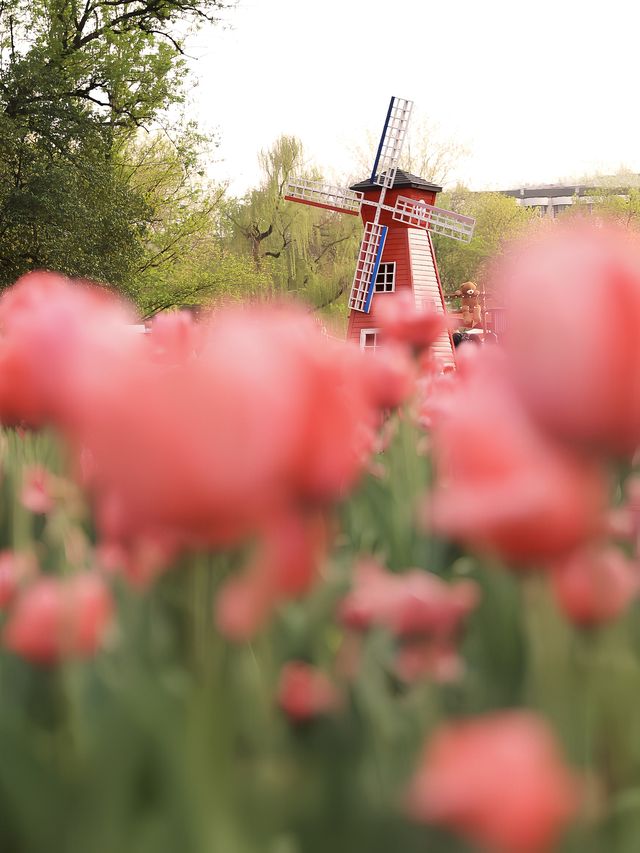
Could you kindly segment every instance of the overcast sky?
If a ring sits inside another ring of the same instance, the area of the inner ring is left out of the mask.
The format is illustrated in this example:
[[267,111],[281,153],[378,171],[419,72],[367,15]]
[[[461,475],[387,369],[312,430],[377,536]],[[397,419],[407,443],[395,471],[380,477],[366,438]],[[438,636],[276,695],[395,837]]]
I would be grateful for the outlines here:
[[237,193],[259,180],[257,153],[283,133],[298,135],[314,163],[325,172],[353,172],[355,147],[364,142],[368,131],[378,136],[391,94],[415,101],[414,115],[438,126],[443,137],[455,139],[470,151],[455,176],[474,189],[518,187],[524,183],[549,182],[590,172],[613,172],[623,165],[640,173],[639,55],[640,5],[637,0],[528,0],[313,0],[243,0],[227,17],[232,29],[208,28],[189,40],[193,71],[200,84],[192,93],[190,110],[207,130],[220,132],[220,161],[211,172],[216,178],[229,180]]

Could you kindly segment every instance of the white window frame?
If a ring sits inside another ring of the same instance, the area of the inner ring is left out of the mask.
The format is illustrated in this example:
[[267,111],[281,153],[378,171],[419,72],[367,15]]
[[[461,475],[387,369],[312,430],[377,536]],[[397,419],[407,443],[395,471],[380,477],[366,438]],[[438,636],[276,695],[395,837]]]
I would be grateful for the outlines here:
[[[374,285],[374,293],[389,293],[395,291],[396,273],[396,262],[382,262],[379,266]],[[383,275],[387,278],[390,274],[390,282],[386,281],[382,282],[383,287],[379,287],[379,278]],[[390,287],[386,285],[390,283]]]
[[[360,349],[364,351],[365,350],[373,350],[377,349],[378,345],[378,340],[379,328],[367,328],[365,329],[361,329],[360,334]],[[368,335],[374,335],[373,345],[367,345],[366,340]]]

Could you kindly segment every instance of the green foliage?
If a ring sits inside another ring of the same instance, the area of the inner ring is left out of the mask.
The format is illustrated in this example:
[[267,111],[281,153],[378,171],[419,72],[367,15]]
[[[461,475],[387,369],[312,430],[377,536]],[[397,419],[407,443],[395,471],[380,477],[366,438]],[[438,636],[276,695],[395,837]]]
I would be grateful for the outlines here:
[[61,140],[66,141],[70,114],[75,115],[77,121],[87,118],[109,128],[147,125],[158,112],[182,96],[177,81],[183,69],[179,59],[183,53],[181,42],[175,31],[178,23],[211,20],[222,4],[216,0],[87,0],[83,3],[75,0],[8,0],[2,6],[0,37],[3,65],[0,81],[5,112],[12,117],[39,117],[49,111],[60,119]]
[[518,205],[515,199],[488,192],[472,192],[461,187],[438,197],[438,206],[466,215],[473,216],[476,220],[474,235],[470,243],[463,243],[435,235],[434,243],[438,260],[438,267],[445,292],[453,293],[463,282],[471,280],[479,283],[483,278],[487,262],[499,252],[504,242],[518,234],[532,219],[532,211]]
[[101,280],[125,288],[145,261],[148,231],[153,229],[158,210],[130,179],[130,170],[121,168],[138,129],[151,124],[163,110],[182,99],[182,46],[175,32],[178,25],[211,18],[220,6],[218,0],[87,0],[83,4],[72,0],[6,0],[0,11],[0,286],[11,283],[20,274],[35,267],[46,267],[73,275]]
[[612,189],[600,188],[594,190],[591,196],[591,203],[592,213],[604,215],[617,221],[624,226],[636,229],[640,227],[640,189],[632,187],[627,189],[616,188]]
[[285,201],[284,194],[288,179],[294,175],[320,181],[323,177],[316,171],[305,167],[304,153],[300,141],[292,137],[280,137],[269,150],[261,153],[260,160],[264,175],[261,185],[247,194],[244,198],[230,201],[225,214],[231,227],[231,245],[239,252],[252,259],[256,272],[268,271],[271,283],[268,295],[289,294],[307,301],[314,307],[326,309],[338,302],[350,284],[361,233],[359,218]]
[[47,142],[37,135],[16,135],[13,123],[5,116],[0,115],[0,284],[10,284],[21,274],[33,268],[45,268],[119,285],[127,280],[141,253],[139,238],[147,211],[144,200],[122,181],[117,165],[88,145],[78,146],[71,156],[51,151]]

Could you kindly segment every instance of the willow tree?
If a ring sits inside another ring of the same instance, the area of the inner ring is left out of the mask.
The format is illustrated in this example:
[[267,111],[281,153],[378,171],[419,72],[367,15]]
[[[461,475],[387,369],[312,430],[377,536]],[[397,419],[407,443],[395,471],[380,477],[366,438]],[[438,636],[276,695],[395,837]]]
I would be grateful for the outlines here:
[[329,211],[288,202],[284,198],[287,182],[293,175],[318,180],[322,178],[320,173],[306,164],[302,143],[294,137],[282,136],[270,148],[259,155],[263,176],[261,183],[242,198],[229,203],[226,215],[231,228],[232,243],[237,251],[249,253],[257,273],[268,273],[270,281],[269,294],[280,293],[294,294],[319,308],[325,308],[339,301],[351,278],[361,229],[357,219]]

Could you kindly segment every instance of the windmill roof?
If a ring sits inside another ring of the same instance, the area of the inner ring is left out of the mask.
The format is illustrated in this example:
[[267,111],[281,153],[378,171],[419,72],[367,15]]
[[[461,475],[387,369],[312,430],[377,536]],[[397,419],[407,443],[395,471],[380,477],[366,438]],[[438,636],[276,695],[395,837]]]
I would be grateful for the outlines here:
[[[407,188],[426,189],[435,192],[440,192],[442,187],[398,168],[396,173],[392,188]],[[350,186],[350,189],[354,191],[363,191],[373,188],[379,188],[379,185],[374,183],[370,178]]]

